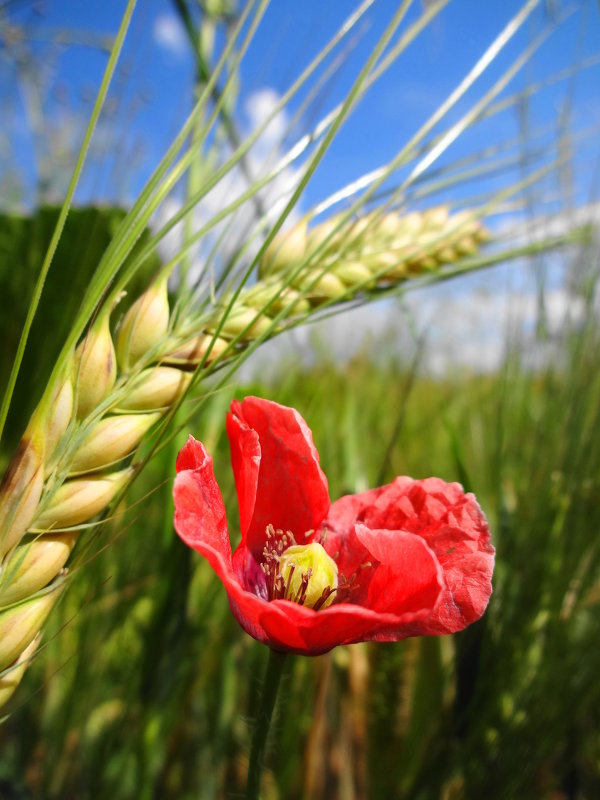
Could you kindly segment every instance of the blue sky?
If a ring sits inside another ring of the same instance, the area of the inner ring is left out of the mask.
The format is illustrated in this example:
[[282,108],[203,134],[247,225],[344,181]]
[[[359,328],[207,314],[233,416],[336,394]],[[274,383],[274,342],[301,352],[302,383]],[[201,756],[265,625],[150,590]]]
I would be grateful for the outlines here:
[[[41,3],[16,0],[0,23],[19,26],[22,41],[13,35],[11,47],[0,48],[0,90],[3,124],[0,128],[0,177],[12,176],[12,187],[2,198],[3,206],[26,207],[35,203],[41,179],[45,182],[48,197],[62,198],[108,54],[98,45],[115,34],[125,5],[123,0],[88,2],[77,0],[45,0]],[[510,0],[452,0],[363,99],[334,142],[300,201],[306,210],[342,186],[390,160],[456,86],[523,3]],[[170,142],[191,107],[195,65],[180,22],[169,0],[139,0],[106,108],[77,195],[77,201],[129,204]],[[514,107],[465,133],[442,158],[442,163],[473,153],[528,131],[546,130],[540,141],[546,146],[556,142],[558,122],[567,107],[570,131],[594,130],[581,140],[571,139],[570,185],[575,203],[597,202],[599,185],[600,64],[596,64],[536,94],[518,113]],[[321,0],[273,0],[240,69],[236,124],[243,135],[325,44],[356,3],[351,0],[328,2]],[[510,308],[516,294],[523,294],[530,323],[535,313],[535,288],[531,271],[510,268],[461,282],[459,291],[471,299],[457,301],[454,285],[430,292],[413,308],[431,328],[437,359],[445,342],[463,342],[456,352],[484,355],[488,366],[497,362],[506,308]],[[582,65],[600,53],[600,18],[596,2],[569,3],[574,12],[556,29],[501,96],[507,95],[572,66]],[[350,52],[331,80],[316,112],[303,115],[297,135],[342,99],[398,6],[393,0],[377,0],[353,34]],[[475,87],[448,116],[446,124],[454,121],[493,84],[545,27],[568,7],[563,0],[542,2]],[[363,309],[359,324],[348,314],[338,318],[338,338],[346,344],[349,329],[380,329],[390,321],[377,305]],[[560,212],[568,193],[556,173],[536,189],[537,210]],[[511,174],[495,175],[473,186],[454,188],[446,200],[493,190],[519,177],[518,164]],[[548,302],[557,321],[572,310],[557,281]],[[422,13],[423,3],[414,1],[400,32]],[[291,102],[280,126],[298,110],[303,94]],[[57,46],[57,36],[67,33],[71,44]],[[236,189],[235,180],[221,192],[221,199]]]
[[[346,124],[308,188],[303,204],[312,204],[346,182],[389,160],[451,91],[522,3],[509,1],[453,0],[369,93]],[[179,20],[169,0],[139,0],[122,59],[113,87],[113,113],[105,116],[104,137],[110,128],[113,140],[101,139],[97,149],[105,158],[91,161],[80,190],[80,200],[130,200],[177,130],[190,105],[194,63]],[[247,103],[266,87],[280,94],[311,57],[315,55],[355,4],[349,1],[337,2],[276,0],[271,3],[241,68],[238,124],[243,131],[248,126]],[[45,123],[72,117],[72,126],[66,125],[74,150],[106,61],[106,52],[78,45],[59,49],[41,40],[31,44],[44,85],[41,91]],[[125,3],[121,0],[83,3],[76,0],[46,0],[41,4],[18,2],[8,18],[39,38],[52,36],[58,31],[70,31],[76,39],[82,30],[97,36],[115,34]],[[511,85],[511,91],[587,58],[600,48],[600,23],[596,4],[576,4],[578,11],[560,26]],[[568,91],[572,99],[574,126],[579,127],[600,119],[600,66],[582,71],[573,82],[562,82],[533,99],[529,111],[533,126],[555,121]],[[398,5],[390,0],[377,0],[357,31],[350,56],[336,74],[320,107],[324,112],[342,97]],[[4,104],[10,99],[11,115],[5,117],[16,121],[9,148],[31,185],[35,182],[33,138],[29,132],[20,78],[5,57],[2,62],[0,89]],[[548,4],[542,4],[490,69],[480,85],[485,88],[502,73],[549,19]],[[518,131],[517,115],[511,111],[471,132],[450,151],[456,156],[484,147],[492,140],[514,135]],[[415,2],[407,15],[404,28],[422,12],[421,2]],[[479,91],[475,91],[458,107],[453,119]],[[296,109],[299,99],[290,103],[290,114]]]

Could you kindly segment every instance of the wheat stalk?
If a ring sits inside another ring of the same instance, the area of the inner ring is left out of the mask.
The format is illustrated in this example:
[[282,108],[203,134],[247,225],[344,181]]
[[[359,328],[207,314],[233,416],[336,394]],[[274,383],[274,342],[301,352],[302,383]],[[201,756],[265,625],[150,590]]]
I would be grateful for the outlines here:
[[183,396],[199,366],[198,379],[232,358],[258,337],[270,336],[328,304],[346,301],[365,289],[387,288],[475,253],[488,234],[473,214],[451,214],[441,207],[405,215],[375,212],[353,221],[338,217],[309,229],[306,221],[274,239],[262,258],[257,282],[239,293],[232,304],[226,295],[211,312],[178,321],[175,327],[168,299],[166,276],[163,272],[122,318],[114,342],[110,324],[110,309],[101,311],[74,353],[71,369],[49,395],[50,401],[36,409],[0,487],[0,674],[0,702],[5,702],[14,691],[35,648],[43,622],[62,591],[67,573],[65,565],[83,529],[102,514],[133,477],[132,455],[142,441]]

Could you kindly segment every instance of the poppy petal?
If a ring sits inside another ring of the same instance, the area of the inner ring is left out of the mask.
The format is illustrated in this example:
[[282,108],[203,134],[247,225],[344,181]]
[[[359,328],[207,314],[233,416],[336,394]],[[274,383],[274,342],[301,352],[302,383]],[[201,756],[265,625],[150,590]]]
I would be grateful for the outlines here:
[[408,478],[397,478],[393,483],[383,488],[372,506],[362,514],[364,524],[371,528],[394,526],[421,536],[434,553],[443,570],[444,589],[426,632],[431,634],[452,633],[462,629],[476,620],[483,614],[492,591],[491,581],[494,565],[494,553],[487,521],[474,496],[466,493],[458,483],[447,483],[437,477],[415,482]]
[[[348,580],[354,575],[358,575],[363,567],[369,560],[369,553],[365,546],[359,541],[355,531],[355,524],[363,518],[366,511],[373,506],[377,498],[385,487],[370,490],[357,494],[344,496],[334,502],[331,506],[328,514],[321,528],[319,539],[330,556],[336,561],[339,574]],[[363,597],[362,586],[356,583],[353,595],[354,602],[363,602],[366,598],[366,592]]]
[[[232,556],[223,503],[213,472],[212,461],[202,444],[190,437],[177,460],[177,475],[174,488],[176,530],[184,541],[206,557],[224,585],[233,614],[248,634],[278,650],[316,655],[339,645],[362,641],[396,641],[415,635],[450,633],[461,629],[480,617],[489,601],[494,558],[487,522],[473,495],[466,494],[460,485],[435,478],[419,481],[403,476],[387,486],[342,498],[330,507],[326,480],[308,427],[297,411],[257,398],[247,398],[241,403],[233,402],[227,422],[240,509],[242,541]],[[266,580],[261,566],[267,525],[293,533],[298,544],[319,540],[337,563],[341,582],[333,605],[317,610],[282,599],[269,601]]]
[[255,505],[261,460],[261,449],[257,433],[237,416],[233,413],[228,413],[226,420],[226,428],[230,444],[231,459],[235,480],[242,538],[241,546],[245,546],[248,529],[252,520]]
[[[327,481],[319,463],[319,458],[310,430],[298,412],[293,409],[255,397],[247,397],[241,402],[232,403],[227,427],[232,453],[232,462],[240,506],[240,518],[244,543],[258,559],[264,547],[267,525],[293,533],[298,544],[306,543],[306,534],[319,527],[330,506]],[[261,449],[257,460],[256,441]],[[251,459],[245,456],[250,451]],[[250,500],[254,493],[254,504]]]
[[261,623],[271,640],[271,645],[277,649],[288,650],[305,655],[318,655],[326,652],[336,646],[360,641],[379,640],[387,641],[392,636],[396,640],[423,633],[423,627],[430,613],[430,608],[415,612],[405,612],[400,615],[381,613],[365,607],[348,603],[334,604],[326,609],[317,611],[285,600],[277,600],[268,603],[260,617]]
[[201,443],[190,436],[186,444],[179,453],[176,464],[177,475],[174,482],[173,494],[175,507],[174,526],[181,539],[208,559],[212,567],[223,581],[224,576],[232,571],[232,558],[231,547],[228,535],[224,503],[218,485],[214,476],[212,460]]
[[370,608],[378,612],[399,614],[405,612],[426,609],[433,610],[443,587],[443,577],[441,567],[433,552],[421,537],[401,531],[380,529],[373,530],[361,524],[356,524],[356,535],[361,543],[378,563],[370,580],[368,590],[368,603]]

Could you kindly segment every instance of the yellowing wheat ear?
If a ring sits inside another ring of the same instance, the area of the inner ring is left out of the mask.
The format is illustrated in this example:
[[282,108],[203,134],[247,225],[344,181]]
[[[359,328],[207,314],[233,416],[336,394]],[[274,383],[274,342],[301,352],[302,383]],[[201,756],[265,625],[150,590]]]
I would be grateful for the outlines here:
[[35,416],[21,440],[0,486],[0,557],[4,557],[20,540],[33,520],[42,494],[44,483],[44,437]]
[[374,287],[389,287],[427,270],[436,270],[468,253],[474,253],[486,236],[483,226],[468,214],[451,214],[441,208],[403,216],[393,213],[367,215],[357,220],[333,219],[309,229],[304,223],[274,239],[259,266],[259,278],[253,286],[242,290],[232,302],[225,296],[214,310],[197,320],[181,320],[172,331],[166,277],[160,277],[131,307],[120,322],[115,348],[108,313],[102,309],[75,351],[71,373],[58,381],[45,411],[41,406],[34,414],[0,487],[0,702],[5,702],[16,688],[33,653],[42,624],[65,585],[65,565],[84,525],[103,513],[127,485],[135,471],[128,463],[137,446],[187,389],[192,379],[191,367],[201,364],[206,368],[220,358],[230,358],[257,337],[276,334],[286,319],[302,318],[326,304],[340,303]]
[[145,359],[152,350],[168,332],[170,313],[167,289],[167,276],[164,276],[134,303],[125,316],[118,334],[117,345],[117,353],[119,366],[122,371],[127,371],[139,361]]

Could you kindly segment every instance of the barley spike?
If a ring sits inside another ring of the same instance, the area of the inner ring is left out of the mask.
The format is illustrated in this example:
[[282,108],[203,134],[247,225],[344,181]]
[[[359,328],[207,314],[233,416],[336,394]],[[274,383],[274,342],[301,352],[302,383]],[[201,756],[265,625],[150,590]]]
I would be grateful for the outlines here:
[[92,524],[124,489],[136,470],[128,463],[139,444],[189,387],[193,368],[212,369],[216,362],[232,358],[257,337],[275,336],[288,319],[302,319],[324,304],[346,302],[362,292],[388,287],[476,252],[488,234],[474,215],[464,212],[450,214],[444,206],[408,214],[372,212],[352,221],[337,216],[310,228],[305,220],[273,239],[259,265],[257,283],[240,291],[233,303],[228,295],[203,316],[172,320],[167,292],[167,276],[162,274],[126,313],[117,329],[116,349],[109,322],[112,309],[101,309],[74,353],[72,370],[56,384],[47,408],[38,407],[0,486],[0,672],[0,706],[11,697],[38,643],[41,626],[65,585],[65,566],[84,525]]

